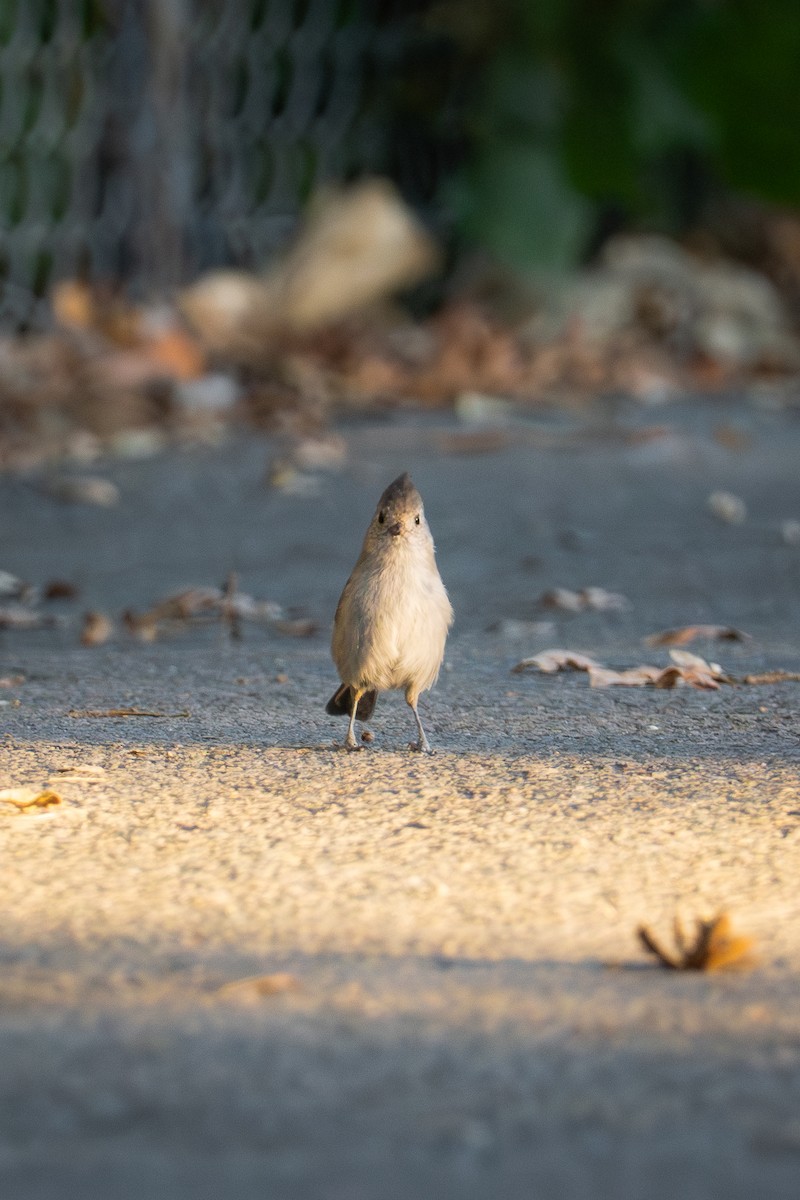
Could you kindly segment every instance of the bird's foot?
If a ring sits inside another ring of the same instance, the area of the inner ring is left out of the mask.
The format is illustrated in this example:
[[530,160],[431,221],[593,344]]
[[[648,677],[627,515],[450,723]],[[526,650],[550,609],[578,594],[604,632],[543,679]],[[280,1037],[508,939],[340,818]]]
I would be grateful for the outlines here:
[[364,747],[356,742],[354,738],[352,739],[347,738],[343,743],[343,747],[350,752],[361,751]]
[[426,740],[422,741],[410,742],[407,747],[412,751],[419,753],[424,753],[428,755],[435,755],[435,751]]

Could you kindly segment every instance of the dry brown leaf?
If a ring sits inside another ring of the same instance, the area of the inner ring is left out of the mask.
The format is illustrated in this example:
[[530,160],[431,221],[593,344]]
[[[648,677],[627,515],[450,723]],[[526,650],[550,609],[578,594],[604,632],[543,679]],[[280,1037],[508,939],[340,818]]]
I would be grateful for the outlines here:
[[561,670],[568,669],[587,671],[600,667],[600,664],[590,657],[577,652],[559,649],[552,649],[522,660],[512,668],[512,673],[519,673],[532,668],[544,673],[555,673]]
[[46,600],[70,600],[76,598],[79,593],[77,586],[69,581],[60,579],[53,579],[46,583],[43,589],[43,598]]
[[0,608],[0,629],[6,629],[27,630],[51,627],[56,623],[54,617],[34,611],[21,605],[5,605]]
[[272,620],[271,627],[278,633],[287,636],[302,638],[314,636],[318,632],[319,626],[317,622],[309,618],[288,619]]
[[775,670],[773,671],[745,675],[742,682],[751,685],[770,684],[780,682],[789,681],[800,682],[800,672],[796,672],[781,670]]
[[732,683],[733,679],[716,663],[710,663],[701,657],[688,651],[673,648],[669,653],[673,662],[680,670],[682,681],[696,687],[717,690],[720,683]]
[[122,615],[122,621],[126,629],[132,636],[145,643],[152,643],[157,639],[159,630],[157,617],[151,612],[139,615],[132,610],[126,610]]
[[240,995],[244,998],[259,998],[277,995],[292,991],[300,990],[302,985],[296,976],[287,972],[277,972],[234,980],[224,985],[219,989],[218,994],[223,996]]
[[578,591],[562,588],[551,589],[542,594],[538,601],[540,607],[560,610],[575,613],[584,611],[613,612],[623,611],[631,606],[629,600],[621,594],[610,592],[601,587],[591,586]]
[[202,376],[207,368],[206,356],[195,339],[186,331],[177,326],[172,326],[159,331],[147,341],[144,349],[147,356],[157,369],[170,378],[180,380],[193,380]]
[[538,606],[547,609],[555,609],[568,612],[581,612],[585,606],[580,593],[563,588],[554,588],[546,591],[539,597]]
[[94,308],[94,300],[91,290],[87,284],[76,280],[63,280],[54,284],[50,294],[50,303],[56,320],[64,327],[87,331],[93,327],[95,317]]
[[669,629],[649,635],[643,639],[645,645],[655,647],[684,646],[695,640],[701,639],[735,641],[745,641],[751,636],[733,627],[717,625],[690,625],[673,629]]
[[45,809],[62,803],[62,798],[58,793],[50,789],[46,789],[26,787],[18,787],[0,790],[0,802],[10,803],[20,811],[34,808]]
[[113,624],[109,617],[98,611],[89,611],[84,616],[80,640],[81,644],[88,647],[102,644],[108,641],[114,632]]
[[159,602],[150,610],[150,614],[157,619],[186,620],[197,616],[218,613],[224,598],[224,594],[221,588],[200,586],[186,589],[170,596]]
[[611,592],[599,587],[588,587],[581,590],[579,594],[583,602],[584,609],[592,611],[607,612],[613,612],[623,611],[630,608],[630,601],[622,594]]
[[716,443],[733,452],[742,452],[752,447],[754,440],[753,435],[740,427],[728,423],[724,423],[715,427],[712,435]]
[[69,710],[68,715],[74,718],[123,718],[134,717],[157,718],[184,718],[190,716],[189,710],[185,710],[177,712],[166,712],[146,710],[132,707],[128,708],[115,708],[104,710]]
[[50,494],[57,499],[70,503],[78,503],[103,507],[111,507],[117,504],[120,498],[119,488],[111,481],[103,478],[87,476],[75,477],[51,480],[47,489]]
[[620,671],[600,666],[589,668],[589,678],[590,686],[599,688],[613,686],[645,686],[649,684],[657,686],[664,686],[658,682],[663,677],[665,672],[676,671],[678,668],[661,668],[652,666],[643,665]]
[[642,925],[637,928],[637,935],[644,948],[657,958],[660,965],[667,969],[687,971],[710,971],[734,968],[747,968],[754,965],[753,938],[733,934],[729,916],[723,912],[710,920],[696,919],[694,941],[688,940],[678,916],[674,919],[673,928],[675,951],[666,950],[647,927]]

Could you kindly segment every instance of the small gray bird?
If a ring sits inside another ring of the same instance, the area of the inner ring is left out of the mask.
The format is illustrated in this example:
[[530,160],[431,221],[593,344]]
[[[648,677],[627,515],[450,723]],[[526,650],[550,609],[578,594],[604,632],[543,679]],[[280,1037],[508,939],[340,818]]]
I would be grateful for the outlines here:
[[358,560],[344,588],[336,610],[332,640],[332,656],[342,682],[325,708],[330,715],[349,715],[349,723],[345,744],[349,749],[358,749],[354,727],[356,718],[365,722],[372,716],[379,690],[402,688],[415,717],[419,738],[412,748],[432,754],[416,707],[420,693],[430,688],[438,677],[453,611],[437,567],[433,540],[424,515],[422,500],[408,474],[401,475],[384,490],[367,531]]

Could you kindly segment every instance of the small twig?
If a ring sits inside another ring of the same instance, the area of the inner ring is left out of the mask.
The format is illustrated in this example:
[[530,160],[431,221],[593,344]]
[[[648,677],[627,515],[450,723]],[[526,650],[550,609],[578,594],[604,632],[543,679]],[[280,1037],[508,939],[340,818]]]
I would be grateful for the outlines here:
[[238,588],[238,578],[235,571],[231,571],[228,575],[223,586],[220,607],[220,617],[224,625],[227,623],[231,639],[240,641],[242,636],[240,614],[235,603],[235,599]]
[[746,684],[767,684],[788,681],[800,682],[800,672],[787,671],[783,670],[776,670],[762,673],[745,675],[742,681]]
[[157,718],[185,718],[190,716],[188,709],[178,712],[166,712],[146,710],[135,708],[116,708],[105,710],[69,710],[68,715],[74,718],[125,718],[134,717]]
[[691,971],[708,971],[734,967],[742,968],[753,965],[753,941],[750,937],[734,935],[731,930],[730,920],[727,914],[722,913],[708,920],[698,918],[695,922],[696,931],[694,942],[690,943],[687,939],[680,921],[677,915],[672,923],[677,954],[666,951],[646,926],[638,926],[637,935],[644,948],[656,957],[662,967],[672,970]]

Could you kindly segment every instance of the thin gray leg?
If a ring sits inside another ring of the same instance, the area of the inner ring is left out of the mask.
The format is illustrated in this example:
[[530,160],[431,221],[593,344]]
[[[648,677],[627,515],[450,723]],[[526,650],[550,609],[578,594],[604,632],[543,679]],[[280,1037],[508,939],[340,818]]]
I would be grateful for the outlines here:
[[429,754],[433,754],[434,752],[428,741],[424,731],[418,711],[416,700],[407,698],[407,702],[412,709],[418,730],[419,738],[417,743],[413,744],[413,748],[421,752]]
[[353,700],[348,729],[344,745],[351,750],[357,750],[361,749],[355,737],[355,725],[356,713],[359,701],[364,691],[353,688]]

